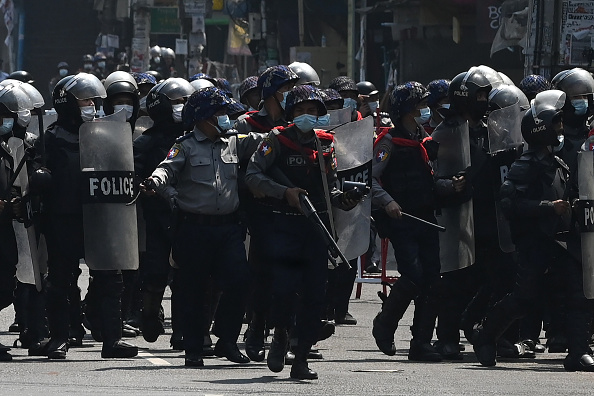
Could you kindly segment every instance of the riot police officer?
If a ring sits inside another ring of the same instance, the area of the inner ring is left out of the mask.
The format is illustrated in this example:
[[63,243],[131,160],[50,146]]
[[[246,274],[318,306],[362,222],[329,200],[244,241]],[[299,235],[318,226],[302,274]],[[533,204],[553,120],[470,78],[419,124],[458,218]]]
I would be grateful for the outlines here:
[[[80,73],[74,76],[68,76],[59,81],[53,92],[53,104],[58,114],[58,119],[54,124],[50,125],[45,133],[45,151],[47,155],[47,166],[52,174],[52,182],[48,193],[44,195],[44,203],[47,208],[44,218],[44,232],[47,242],[48,260],[47,312],[51,339],[47,349],[47,356],[51,359],[65,359],[68,348],[68,308],[69,304],[68,291],[74,281],[80,258],[84,258],[84,242],[81,191],[82,176],[80,167],[79,130],[83,123],[95,119],[95,101],[106,96],[104,87],[95,76],[85,73]],[[98,326],[103,342],[101,356],[105,358],[136,356],[137,348],[121,340],[122,323],[120,309],[120,299],[122,288],[122,273],[115,270],[92,270],[93,284],[88,292],[95,293],[96,309],[100,322]]]
[[546,90],[551,89],[551,84],[544,76],[531,74],[523,78],[518,85],[518,86],[526,96],[529,102],[530,101],[535,98],[537,94]]
[[361,113],[357,110],[358,104],[358,100],[359,94],[357,86],[354,81],[350,78],[346,76],[340,76],[333,79],[329,84],[329,88],[336,90],[343,97],[344,101],[344,108],[351,108],[351,120],[353,121],[362,119]]
[[257,88],[258,76],[250,76],[245,79],[241,83],[238,90],[240,102],[247,106],[248,106],[248,111],[255,111],[259,108],[259,104],[261,100],[261,92]]
[[[202,330],[205,316],[203,296],[206,283],[211,275],[222,287],[222,293],[215,317],[216,326],[215,335],[219,337],[214,350],[216,355],[237,363],[249,363],[249,359],[238,350],[236,342],[240,331],[245,308],[246,282],[250,278],[243,241],[244,235],[237,211],[239,205],[237,176],[239,160],[252,153],[261,139],[256,133],[245,136],[226,135],[231,123],[226,112],[231,101],[219,88],[211,87],[194,92],[184,107],[183,117],[185,128],[193,128],[191,132],[178,139],[162,162],[144,184],[145,189],[153,189],[172,200],[179,209],[178,222],[173,249],[173,258],[179,267],[183,300],[183,324],[185,359],[185,366],[196,367],[203,366],[202,353],[204,340]],[[175,188],[170,186],[175,180]]]
[[270,260],[273,280],[271,316],[275,330],[267,360],[270,371],[280,372],[284,367],[288,338],[287,330],[292,324],[293,299],[299,294],[301,305],[295,319],[298,344],[294,349],[295,357],[290,374],[292,378],[305,379],[316,379],[318,374],[308,368],[307,357],[312,345],[317,342],[324,306],[327,271],[327,247],[300,209],[300,194],[307,194],[314,206],[327,222],[330,216],[328,203],[348,211],[358,203],[336,189],[336,167],[332,135],[315,129],[328,123],[327,111],[323,101],[316,88],[306,85],[295,87],[287,96],[285,116],[289,120],[293,120],[294,124],[286,128],[276,128],[268,134],[250,160],[246,174],[246,183],[252,190],[266,197],[256,200],[254,210],[265,213],[269,226],[261,225],[265,243],[257,245],[257,249],[267,249],[266,257]]
[[449,109],[449,103],[448,92],[450,81],[449,79],[437,79],[439,80],[434,80],[428,83],[427,88],[429,92],[428,99],[428,105],[431,111],[431,118],[423,125],[427,133],[430,135],[433,131],[444,119],[438,110],[443,108]]
[[[155,342],[160,334],[164,333],[163,324],[159,317],[159,313],[170,270],[169,258],[171,250],[172,234],[171,236],[172,215],[170,202],[161,196],[144,196],[141,201],[146,227],[146,252],[141,263],[142,298],[143,302],[141,325],[144,339],[149,342]],[[155,124],[135,140],[133,145],[136,177],[142,180],[148,178],[166,156],[177,138],[183,134],[182,111],[185,102],[194,91],[194,87],[186,80],[179,78],[170,78],[154,86],[149,93],[146,101],[148,113]]]
[[441,361],[441,356],[431,344],[437,313],[434,286],[439,278],[440,263],[438,231],[410,218],[401,218],[404,211],[431,223],[437,222],[433,213],[436,203],[434,194],[434,183],[430,161],[435,159],[437,152],[435,146],[421,126],[420,117],[430,111],[427,105],[428,90],[421,84],[413,81],[396,87],[390,96],[391,106],[390,115],[395,124],[394,128],[384,130],[378,137],[374,146],[374,156],[372,202],[384,211],[374,217],[379,231],[390,239],[401,276],[394,285],[382,308],[373,321],[373,335],[379,350],[388,355],[395,355],[394,336],[398,324],[411,302],[415,299],[415,311],[411,331],[413,336],[408,355],[409,360],[424,361]]
[[562,108],[566,103],[566,94],[558,90],[549,90],[536,95],[531,107],[522,118],[522,134],[529,147],[512,166],[501,188],[501,202],[508,218],[518,253],[518,271],[514,291],[498,302],[486,316],[476,331],[473,343],[474,351],[480,363],[485,366],[494,366],[496,362],[495,342],[514,320],[523,316],[537,297],[538,285],[547,269],[555,259],[564,261],[566,274],[564,278],[570,291],[568,300],[567,329],[569,353],[563,362],[567,371],[594,371],[594,359],[588,346],[592,306],[584,297],[581,266],[570,257],[568,252],[555,243],[555,234],[568,226],[570,214],[570,205],[566,198],[569,170],[563,161],[554,155],[555,148],[560,146],[564,125]]

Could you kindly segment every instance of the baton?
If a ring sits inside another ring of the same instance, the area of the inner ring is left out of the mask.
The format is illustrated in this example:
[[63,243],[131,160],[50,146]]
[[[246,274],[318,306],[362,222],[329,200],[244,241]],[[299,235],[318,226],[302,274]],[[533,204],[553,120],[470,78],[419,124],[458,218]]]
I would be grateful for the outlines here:
[[410,218],[414,220],[422,223],[437,229],[441,232],[445,232],[446,228],[437,224],[431,222],[409,214],[404,212],[401,212],[402,216]]

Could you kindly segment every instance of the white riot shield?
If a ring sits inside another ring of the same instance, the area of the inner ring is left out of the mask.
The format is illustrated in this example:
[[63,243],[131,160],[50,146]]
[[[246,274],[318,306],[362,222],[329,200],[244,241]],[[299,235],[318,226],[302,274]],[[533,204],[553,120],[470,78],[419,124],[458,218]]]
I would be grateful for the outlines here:
[[[367,117],[362,120],[348,123],[338,128],[334,129],[335,135],[334,143],[338,166],[338,177],[341,187],[344,181],[364,182],[371,188],[371,167],[373,155],[373,136],[374,130],[372,117]],[[371,206],[371,199],[369,195],[361,201],[356,207],[349,211],[343,211],[333,207],[334,222],[338,238],[337,244],[348,260],[359,257],[367,251],[369,246]]]
[[578,153],[578,169],[579,207],[578,222],[580,227],[581,235],[582,264],[583,274],[583,286],[585,298],[594,299],[594,151],[584,151]]
[[136,194],[134,183],[134,171],[132,145],[132,135],[130,126],[125,120],[125,113],[121,111],[110,116],[90,122],[85,122],[81,127],[79,133],[83,194],[83,212],[85,255],[85,261],[90,268],[96,270],[134,270],[138,268],[139,259],[138,248],[138,240],[135,204],[128,205]]
[[[17,243],[18,257],[18,262],[16,272],[17,279],[22,283],[35,285],[38,291],[42,291],[40,263],[41,259],[39,246],[35,227],[31,224],[23,223],[13,220],[13,226],[15,233]],[[24,147],[24,140],[12,137],[8,139],[8,145],[12,152],[15,168],[19,163],[25,154]],[[29,185],[27,164],[25,163],[13,185],[19,189],[23,198],[27,196]],[[24,209],[29,214],[28,218],[30,218],[32,213],[30,202],[24,198]]]
[[342,125],[351,121],[352,110],[349,108],[341,108],[343,109],[331,110],[327,110],[330,117],[329,126],[335,126]]
[[135,128],[133,132],[133,140],[140,136],[141,135],[148,129],[153,126],[154,122],[149,116],[142,116],[137,119],[135,124]]
[[[436,217],[438,224],[446,228],[445,232],[439,233],[441,270],[442,273],[449,272],[468,267],[474,263],[475,259],[474,230],[473,205],[472,197],[464,202],[445,206],[436,213]],[[465,120],[460,119],[457,123],[447,124],[443,122],[432,132],[432,139],[439,143],[438,158],[436,164],[436,177],[441,178],[450,178],[467,170],[471,164],[470,148],[468,124]]]

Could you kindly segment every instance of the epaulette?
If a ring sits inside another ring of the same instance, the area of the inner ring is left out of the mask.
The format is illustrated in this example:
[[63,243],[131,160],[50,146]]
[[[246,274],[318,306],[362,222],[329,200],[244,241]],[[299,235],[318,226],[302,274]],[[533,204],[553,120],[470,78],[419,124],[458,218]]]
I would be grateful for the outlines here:
[[192,136],[192,133],[190,132],[177,138],[175,142],[178,143],[180,143],[186,140]]

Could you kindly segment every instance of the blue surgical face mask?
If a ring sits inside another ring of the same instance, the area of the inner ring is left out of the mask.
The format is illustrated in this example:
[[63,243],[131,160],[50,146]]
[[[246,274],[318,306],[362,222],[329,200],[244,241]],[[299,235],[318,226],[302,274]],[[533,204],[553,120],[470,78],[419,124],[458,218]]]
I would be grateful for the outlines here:
[[575,115],[581,116],[586,114],[588,109],[588,100],[586,99],[574,99],[570,101],[575,110]]
[[0,124],[0,136],[3,136],[7,134],[11,133],[12,130],[14,125],[14,119],[10,118],[4,118],[2,124],[1,126]]
[[310,131],[316,126],[317,120],[317,116],[308,114],[302,114],[302,115],[295,117],[293,121],[295,125],[301,132],[305,133]]
[[105,68],[106,64],[106,62],[105,61],[101,61],[97,63],[98,67],[102,69]]
[[283,94],[283,98],[281,102],[280,101],[280,105],[284,111],[286,105],[286,101],[289,91],[288,91],[281,93]]
[[373,101],[375,102],[369,102],[368,105],[372,113],[375,113],[379,105],[379,102],[377,101]]
[[217,123],[219,127],[223,132],[228,130],[232,128],[233,124],[228,115],[220,115],[222,116],[217,116]]
[[418,117],[414,117],[417,122],[421,124],[422,124],[428,121],[431,117],[431,111],[429,107],[425,107],[420,109],[420,116]]
[[66,77],[64,76],[68,75],[68,70],[66,69],[59,69],[59,75],[62,77]]
[[316,125],[314,126],[319,127],[324,127],[330,125],[330,118],[329,114],[325,114],[327,115],[319,116],[317,118]]
[[351,98],[345,98],[343,108],[351,108],[351,112],[355,112],[357,107],[357,102],[355,99]]

